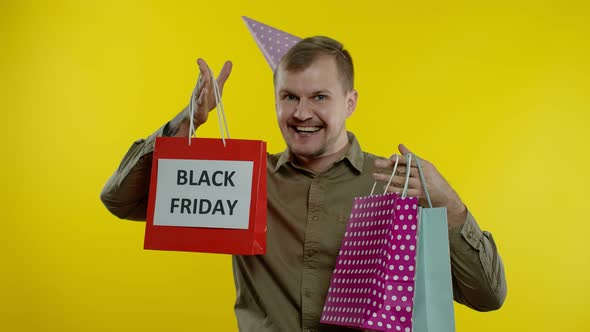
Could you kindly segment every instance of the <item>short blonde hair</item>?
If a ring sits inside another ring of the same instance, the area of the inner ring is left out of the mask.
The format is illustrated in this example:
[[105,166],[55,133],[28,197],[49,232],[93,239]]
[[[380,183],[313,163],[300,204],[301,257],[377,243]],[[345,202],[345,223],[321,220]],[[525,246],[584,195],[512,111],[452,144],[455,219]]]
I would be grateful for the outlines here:
[[348,51],[344,49],[343,44],[331,38],[323,36],[315,36],[301,40],[290,49],[281,59],[274,73],[275,84],[276,82],[276,73],[281,67],[288,71],[300,71],[305,69],[311,65],[319,56],[326,55],[332,56],[336,62],[337,67],[344,91],[348,91],[354,88],[354,69],[352,59]]

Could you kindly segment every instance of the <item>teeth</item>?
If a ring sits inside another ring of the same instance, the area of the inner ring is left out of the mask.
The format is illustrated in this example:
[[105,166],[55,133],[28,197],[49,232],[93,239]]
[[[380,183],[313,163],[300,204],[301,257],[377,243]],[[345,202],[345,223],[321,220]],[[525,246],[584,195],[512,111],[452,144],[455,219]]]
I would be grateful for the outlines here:
[[296,127],[297,132],[298,131],[307,132],[316,132],[320,130],[320,128],[318,127]]

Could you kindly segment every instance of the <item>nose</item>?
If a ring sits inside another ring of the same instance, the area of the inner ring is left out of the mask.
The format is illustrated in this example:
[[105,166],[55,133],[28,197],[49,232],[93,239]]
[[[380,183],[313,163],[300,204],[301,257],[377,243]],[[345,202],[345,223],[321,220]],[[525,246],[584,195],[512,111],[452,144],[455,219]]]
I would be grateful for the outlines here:
[[308,104],[304,98],[301,98],[298,105],[297,106],[295,112],[293,113],[293,117],[299,121],[304,121],[312,118],[313,116],[313,111],[311,105]]

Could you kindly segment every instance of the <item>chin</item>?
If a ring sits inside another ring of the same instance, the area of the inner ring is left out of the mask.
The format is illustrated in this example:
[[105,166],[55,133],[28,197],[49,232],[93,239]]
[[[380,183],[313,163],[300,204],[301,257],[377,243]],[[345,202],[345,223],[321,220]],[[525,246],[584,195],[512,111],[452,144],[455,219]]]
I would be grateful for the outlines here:
[[298,157],[307,158],[307,159],[312,158],[316,158],[321,156],[325,153],[325,149],[322,147],[314,148],[309,146],[305,146],[289,145],[289,149],[291,153],[292,154]]
[[288,131],[286,135],[283,131],[283,137],[285,142],[288,147],[291,154],[303,158],[307,158],[307,159],[320,157],[325,154],[326,150],[326,145],[325,138],[322,134],[324,133],[322,129],[322,133],[318,133],[314,135],[306,136],[302,137],[295,133]]

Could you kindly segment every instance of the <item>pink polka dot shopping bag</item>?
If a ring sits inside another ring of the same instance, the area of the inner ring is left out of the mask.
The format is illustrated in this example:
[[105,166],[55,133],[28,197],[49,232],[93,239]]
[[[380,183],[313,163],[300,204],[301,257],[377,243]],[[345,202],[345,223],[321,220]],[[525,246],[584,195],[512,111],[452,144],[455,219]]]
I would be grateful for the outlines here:
[[[333,274],[321,318],[322,323],[379,331],[428,332],[447,332],[455,330],[446,208],[433,208],[425,184],[419,160],[416,156],[408,155],[408,170],[413,157],[417,165],[429,208],[423,208],[418,205],[418,197],[406,197],[409,175],[407,174],[403,194],[389,193],[355,198],[354,203]],[[393,173],[398,166],[396,161]]]

